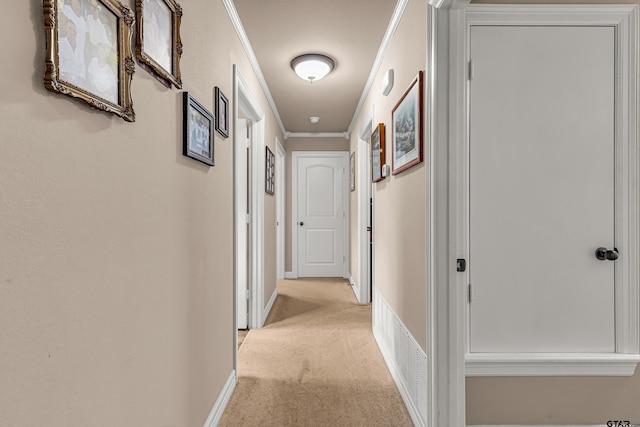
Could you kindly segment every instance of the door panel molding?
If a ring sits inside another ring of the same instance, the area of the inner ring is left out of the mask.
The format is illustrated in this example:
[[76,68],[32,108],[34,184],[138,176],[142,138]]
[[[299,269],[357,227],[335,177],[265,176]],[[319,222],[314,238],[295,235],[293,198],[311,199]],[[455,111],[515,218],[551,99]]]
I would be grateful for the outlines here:
[[[451,308],[455,310],[457,321],[463,323],[466,345],[466,376],[485,375],[632,375],[636,363],[640,361],[639,337],[640,333],[638,274],[639,239],[638,234],[638,191],[640,180],[638,174],[638,86],[636,81],[638,54],[638,5],[548,5],[530,6],[508,5],[473,5],[457,15],[456,27],[464,30],[464,44],[460,43],[456,53],[457,74],[465,82],[458,94],[453,92],[453,114],[462,119],[459,137],[452,140],[459,157],[452,159],[455,178],[450,184],[450,194],[455,195],[458,256],[469,258],[468,200],[469,124],[468,108],[469,94],[467,67],[470,56],[470,27],[477,25],[518,25],[612,26],[616,33],[616,70],[615,161],[616,165],[615,186],[616,207],[615,212],[615,241],[621,255],[615,266],[616,284],[615,296],[616,316],[616,352],[612,354],[513,354],[469,353],[468,305],[461,311],[461,304],[452,303]],[[464,273],[458,273],[454,281],[459,289],[466,289],[469,282],[468,270]]]

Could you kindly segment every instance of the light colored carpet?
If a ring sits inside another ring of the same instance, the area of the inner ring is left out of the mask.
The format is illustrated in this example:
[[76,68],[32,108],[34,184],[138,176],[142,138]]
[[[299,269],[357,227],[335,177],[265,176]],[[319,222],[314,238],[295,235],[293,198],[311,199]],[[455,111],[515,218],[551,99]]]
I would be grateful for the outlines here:
[[413,426],[412,422],[373,338],[371,330],[371,305],[358,304],[349,285],[342,279],[301,279],[279,281],[278,296],[264,328],[251,330],[239,351],[238,360],[239,381],[220,423],[221,427],[270,426]]

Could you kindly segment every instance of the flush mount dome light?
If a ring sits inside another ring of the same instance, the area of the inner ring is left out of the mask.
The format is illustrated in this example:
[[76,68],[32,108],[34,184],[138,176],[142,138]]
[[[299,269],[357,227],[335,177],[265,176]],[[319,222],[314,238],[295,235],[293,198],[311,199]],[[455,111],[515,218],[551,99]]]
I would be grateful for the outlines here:
[[311,82],[322,79],[324,77],[332,71],[335,65],[334,61],[330,58],[324,55],[318,54],[305,54],[294,58],[291,62],[291,66],[298,76],[304,80],[307,80]]

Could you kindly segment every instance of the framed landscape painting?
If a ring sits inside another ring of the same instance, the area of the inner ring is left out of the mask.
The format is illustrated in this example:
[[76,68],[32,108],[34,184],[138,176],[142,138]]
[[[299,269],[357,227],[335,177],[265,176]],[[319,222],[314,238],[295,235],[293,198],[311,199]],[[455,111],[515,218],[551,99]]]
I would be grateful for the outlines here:
[[371,136],[370,144],[371,150],[371,156],[372,182],[375,183],[385,179],[382,173],[382,169],[385,163],[385,125],[380,122],[374,130]]
[[43,10],[47,42],[47,49],[45,62],[44,85],[48,90],[82,100],[94,108],[115,114],[130,122],[136,121],[130,91],[132,76],[135,70],[135,65],[132,55],[131,45],[134,16],[132,11],[117,0],[43,0]]
[[421,70],[404,93],[392,111],[392,164],[393,174],[395,175],[423,161],[423,73]]

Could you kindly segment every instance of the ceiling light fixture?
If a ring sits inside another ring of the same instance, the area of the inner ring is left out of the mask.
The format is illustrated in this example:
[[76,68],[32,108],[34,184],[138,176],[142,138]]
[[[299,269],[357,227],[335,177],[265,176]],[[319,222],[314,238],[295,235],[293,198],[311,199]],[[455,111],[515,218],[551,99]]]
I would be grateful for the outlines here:
[[312,83],[323,78],[333,70],[335,65],[334,61],[327,56],[319,54],[305,54],[294,58],[291,62],[291,66],[298,76],[304,80],[307,80]]
[[317,124],[320,120],[320,118],[316,116],[313,116],[309,118],[310,122],[313,124]]

